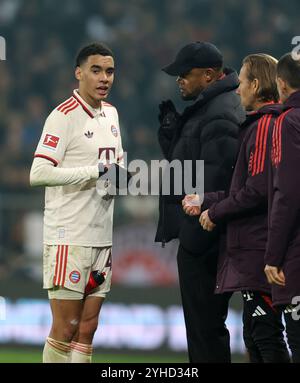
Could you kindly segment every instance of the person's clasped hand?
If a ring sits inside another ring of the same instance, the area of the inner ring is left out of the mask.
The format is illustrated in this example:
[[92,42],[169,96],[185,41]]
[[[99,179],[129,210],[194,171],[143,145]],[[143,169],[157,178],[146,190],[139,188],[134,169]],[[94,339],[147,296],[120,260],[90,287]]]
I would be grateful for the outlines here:
[[182,205],[184,212],[188,215],[192,216],[196,216],[200,215],[201,211],[201,205],[200,198],[198,194],[193,194],[189,195],[186,195],[184,199],[182,201]]
[[205,230],[210,232],[214,229],[216,225],[213,223],[209,217],[208,212],[208,210],[205,210],[201,215],[199,221],[204,231]]
[[264,269],[264,271],[267,277],[268,282],[271,284],[276,284],[281,286],[285,286],[285,278],[284,274],[282,270],[275,266],[266,265]]

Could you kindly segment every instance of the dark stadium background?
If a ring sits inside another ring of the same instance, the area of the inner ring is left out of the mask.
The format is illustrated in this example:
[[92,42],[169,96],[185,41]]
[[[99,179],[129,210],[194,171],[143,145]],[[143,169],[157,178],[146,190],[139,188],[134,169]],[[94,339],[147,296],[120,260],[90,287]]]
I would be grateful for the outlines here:
[[[28,362],[41,361],[42,342],[49,329],[49,310],[45,294],[41,287],[41,244],[43,189],[30,189],[28,183],[29,171],[33,155],[45,118],[54,107],[68,97],[76,85],[73,75],[74,58],[79,48],[87,42],[99,40],[107,43],[114,50],[116,66],[115,84],[109,100],[119,111],[124,146],[130,160],[139,158],[148,161],[162,158],[156,139],[158,102],[171,96],[179,109],[183,109],[174,80],[162,73],[160,68],[169,62],[181,46],[191,41],[206,40],[213,42],[224,52],[226,65],[239,69],[242,58],[248,53],[263,52],[279,57],[292,49],[292,38],[300,34],[299,22],[300,0],[283,1],[279,0],[111,0],[107,1],[91,0],[0,0],[0,35],[6,39],[6,61],[0,61],[0,362]],[[153,243],[158,201],[156,197],[123,197],[117,199],[115,213],[115,243],[113,257],[114,283],[100,320],[101,325],[97,333],[95,361],[111,362],[186,361],[186,345],[175,263],[176,243],[168,244],[165,250]],[[229,324],[235,361],[245,361],[241,332],[239,295],[232,298]]]

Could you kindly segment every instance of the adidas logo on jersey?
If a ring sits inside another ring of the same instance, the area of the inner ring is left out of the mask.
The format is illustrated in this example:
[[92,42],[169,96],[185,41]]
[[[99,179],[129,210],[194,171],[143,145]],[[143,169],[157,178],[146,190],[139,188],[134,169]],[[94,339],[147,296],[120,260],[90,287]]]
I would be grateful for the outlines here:
[[93,136],[93,132],[87,131],[89,132],[85,133],[85,136],[88,138],[92,138]]
[[252,317],[261,316],[267,315],[265,311],[259,306],[257,306],[253,314],[252,313]]
[[284,313],[288,313],[297,312],[297,308],[292,306],[293,305],[290,305],[286,306],[286,307],[284,311]]

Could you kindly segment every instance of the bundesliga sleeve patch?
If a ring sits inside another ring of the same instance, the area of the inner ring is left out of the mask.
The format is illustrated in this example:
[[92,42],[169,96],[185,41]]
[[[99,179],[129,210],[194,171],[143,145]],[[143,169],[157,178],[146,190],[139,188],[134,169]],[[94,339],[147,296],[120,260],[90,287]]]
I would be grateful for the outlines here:
[[48,148],[48,149],[56,151],[60,138],[56,136],[50,134],[46,134],[45,138],[43,142],[42,146]]

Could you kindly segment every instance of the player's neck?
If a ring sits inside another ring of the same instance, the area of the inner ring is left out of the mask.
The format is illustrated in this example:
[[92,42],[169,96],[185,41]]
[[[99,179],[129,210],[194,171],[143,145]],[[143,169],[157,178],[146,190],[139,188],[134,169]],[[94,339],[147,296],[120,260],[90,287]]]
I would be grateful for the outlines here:
[[268,102],[264,101],[266,102],[261,101],[257,101],[253,103],[252,109],[253,111],[257,111],[263,107],[272,103],[274,102]]
[[101,108],[101,101],[96,100],[90,96],[85,92],[81,89],[79,87],[78,92],[78,93],[83,100],[90,106],[95,109]]

